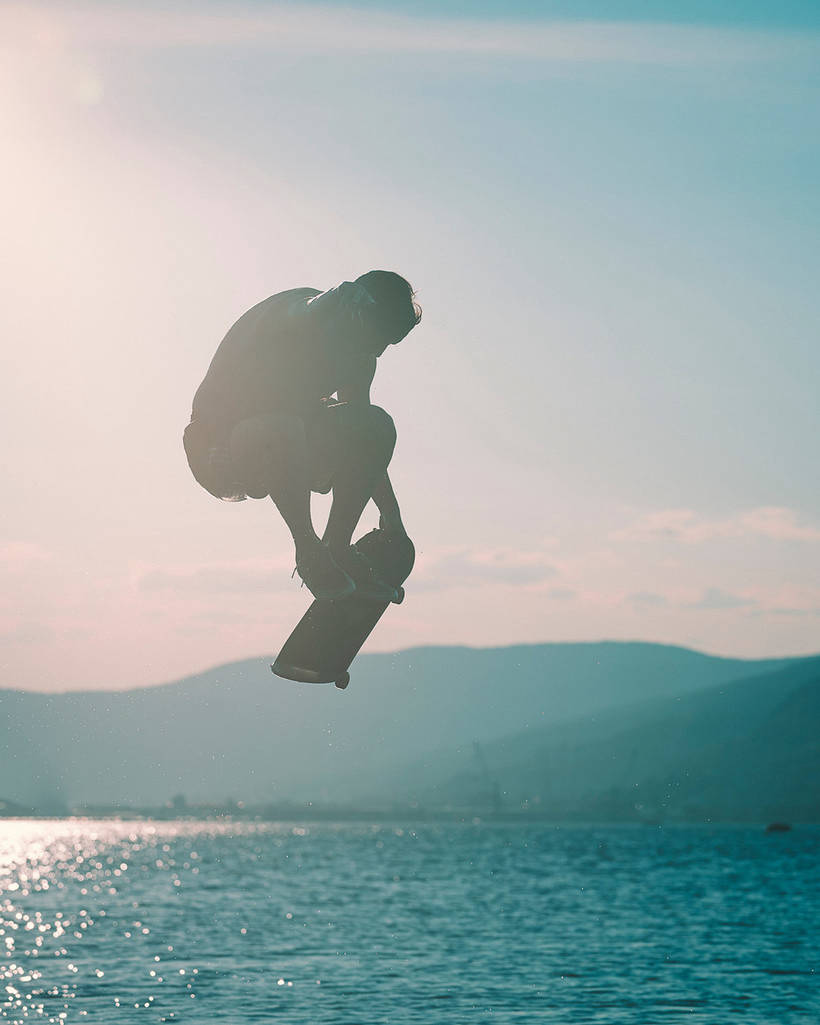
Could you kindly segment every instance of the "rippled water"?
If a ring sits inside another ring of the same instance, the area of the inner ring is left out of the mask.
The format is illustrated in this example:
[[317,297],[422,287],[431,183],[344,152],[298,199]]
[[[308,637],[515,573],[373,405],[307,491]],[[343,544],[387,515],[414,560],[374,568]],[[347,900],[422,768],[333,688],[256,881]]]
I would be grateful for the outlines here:
[[771,836],[758,829],[456,825],[394,826],[6,821],[0,823],[0,945],[3,983],[1,1020],[19,1022],[353,1023],[528,1022],[581,1023],[725,1022],[740,1017],[755,1023],[817,1023],[820,1019],[818,952],[820,830],[807,828]]

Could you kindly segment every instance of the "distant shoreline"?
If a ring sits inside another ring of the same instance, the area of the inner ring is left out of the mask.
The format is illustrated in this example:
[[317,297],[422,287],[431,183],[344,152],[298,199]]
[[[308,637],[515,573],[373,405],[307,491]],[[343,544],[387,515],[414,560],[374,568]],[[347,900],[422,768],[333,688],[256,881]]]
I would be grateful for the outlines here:
[[[463,810],[399,811],[292,808],[266,811],[243,812],[193,811],[181,813],[159,809],[125,809],[118,811],[79,810],[63,814],[32,812],[0,816],[0,830],[4,822],[39,821],[81,822],[98,821],[145,823],[260,824],[386,824],[523,825],[536,825],[573,828],[604,828],[625,827],[649,829],[730,827],[768,829],[774,820],[750,819],[674,819],[665,821],[639,818],[599,819],[560,817],[526,812],[490,813]],[[789,828],[820,827],[820,821],[792,819],[787,824]]]

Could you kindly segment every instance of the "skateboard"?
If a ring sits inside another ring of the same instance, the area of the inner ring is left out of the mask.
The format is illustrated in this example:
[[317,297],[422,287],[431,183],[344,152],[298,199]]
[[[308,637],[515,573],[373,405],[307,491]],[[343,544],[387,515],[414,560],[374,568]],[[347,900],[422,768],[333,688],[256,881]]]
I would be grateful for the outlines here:
[[[338,689],[345,689],[350,681],[348,670],[353,660],[391,602],[383,599],[375,599],[358,596],[354,594],[337,600],[313,601],[285,643],[271,667],[273,673],[283,678],[308,683],[334,683]],[[378,528],[361,537],[355,547],[367,557],[384,581],[398,589],[401,601],[404,596],[402,585],[412,570],[415,558],[414,546],[407,536],[392,536]]]

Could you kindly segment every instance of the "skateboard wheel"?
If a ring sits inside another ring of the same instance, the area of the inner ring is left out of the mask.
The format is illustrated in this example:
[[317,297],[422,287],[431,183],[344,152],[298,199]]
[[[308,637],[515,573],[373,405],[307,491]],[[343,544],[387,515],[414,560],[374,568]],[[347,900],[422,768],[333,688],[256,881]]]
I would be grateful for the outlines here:
[[401,586],[396,587],[397,597],[394,603],[396,604],[400,604],[404,601],[405,595],[405,589]]
[[350,676],[348,672],[344,672],[342,676],[341,676],[335,680],[335,684],[336,688],[341,689],[346,689],[350,681]]

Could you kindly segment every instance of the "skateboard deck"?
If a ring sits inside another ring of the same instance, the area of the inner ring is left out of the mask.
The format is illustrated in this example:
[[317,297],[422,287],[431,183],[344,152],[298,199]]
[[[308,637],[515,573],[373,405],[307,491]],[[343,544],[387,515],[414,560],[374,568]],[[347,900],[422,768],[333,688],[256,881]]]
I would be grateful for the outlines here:
[[[313,601],[285,643],[271,668],[274,673],[282,678],[309,683],[333,683],[342,690],[349,684],[349,666],[391,602],[383,600],[359,597],[355,594],[335,601]],[[412,570],[415,557],[414,546],[407,536],[394,537],[377,528],[356,542],[356,547],[369,559],[385,582],[399,588]]]

